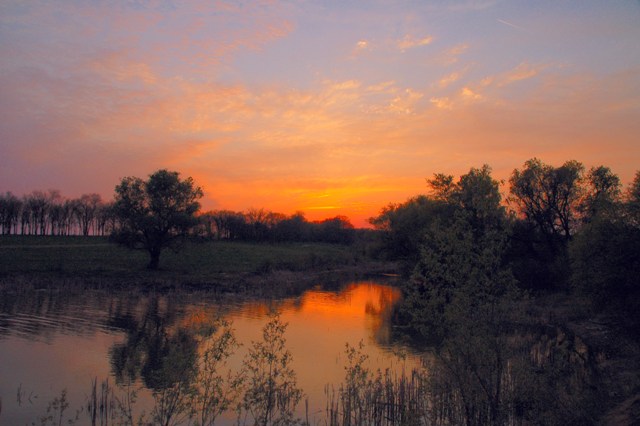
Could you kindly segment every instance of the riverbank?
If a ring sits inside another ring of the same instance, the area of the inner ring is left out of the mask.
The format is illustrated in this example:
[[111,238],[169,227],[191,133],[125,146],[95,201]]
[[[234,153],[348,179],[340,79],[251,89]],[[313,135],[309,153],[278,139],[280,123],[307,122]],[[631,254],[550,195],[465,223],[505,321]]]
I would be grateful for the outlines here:
[[238,293],[269,297],[287,295],[310,287],[320,282],[327,283],[392,274],[397,269],[395,264],[373,260],[362,245],[345,245],[313,243],[264,244],[222,241],[189,241],[177,252],[166,250],[162,253],[159,270],[147,270],[148,254],[144,251],[133,251],[109,242],[106,237],[5,236],[0,236],[0,280],[6,285],[36,283],[41,286],[85,285],[94,287],[171,289],[178,288],[204,289],[218,293]]

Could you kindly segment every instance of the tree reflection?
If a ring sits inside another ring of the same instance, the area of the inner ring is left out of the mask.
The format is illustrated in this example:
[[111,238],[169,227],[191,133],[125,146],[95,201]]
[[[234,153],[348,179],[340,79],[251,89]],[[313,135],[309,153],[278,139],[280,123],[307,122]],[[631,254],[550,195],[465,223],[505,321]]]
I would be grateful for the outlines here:
[[127,337],[123,343],[114,345],[110,350],[109,356],[114,376],[119,384],[131,383],[141,378],[145,386],[153,391],[160,391],[171,387],[178,383],[188,383],[192,380],[196,373],[197,350],[198,344],[196,337],[190,330],[176,326],[177,313],[174,305],[168,302],[166,306],[161,306],[161,301],[159,297],[151,297],[142,311],[138,315],[134,315],[128,310],[122,314],[116,313],[110,321],[111,326],[125,331]]

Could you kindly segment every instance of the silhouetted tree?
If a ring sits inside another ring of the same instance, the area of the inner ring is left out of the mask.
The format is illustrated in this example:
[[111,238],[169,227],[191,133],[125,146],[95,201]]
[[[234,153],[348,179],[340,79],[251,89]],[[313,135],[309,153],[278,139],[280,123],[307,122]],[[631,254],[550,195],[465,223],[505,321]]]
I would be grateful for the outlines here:
[[630,223],[637,227],[640,227],[640,171],[637,171],[633,181],[626,192],[626,201],[625,208],[628,219]]
[[8,192],[4,195],[0,195],[0,233],[5,234],[17,233],[17,228],[22,208],[22,201],[10,192]]
[[188,234],[191,228],[197,224],[196,214],[200,207],[198,200],[204,195],[200,187],[196,187],[191,177],[181,180],[178,173],[165,170],[159,170],[149,176],[147,181],[134,177],[124,178],[115,190],[114,212],[120,223],[120,227],[114,231],[113,236],[116,241],[129,247],[147,250],[150,255],[149,269],[158,269],[160,255],[163,249],[170,247],[177,249],[177,243]]
[[102,202],[101,195],[93,193],[94,194],[84,194],[76,201],[75,208],[75,213],[77,217],[81,232],[83,236],[88,236],[96,224],[97,214]]
[[603,166],[593,167],[588,171],[586,178],[586,186],[584,196],[580,203],[579,209],[582,215],[583,222],[587,223],[592,221],[598,216],[608,215],[609,216],[615,215],[615,210],[619,207],[621,195],[621,183],[619,177],[612,172],[610,168]]
[[584,169],[583,165],[576,161],[568,161],[558,168],[545,164],[536,158],[525,162],[522,170],[515,169],[510,179],[511,186],[510,191],[512,195],[511,199],[517,207],[526,220],[533,224],[545,235],[552,246],[558,241],[567,242],[573,235],[578,217],[578,204],[582,195],[582,189],[581,182]]
[[640,173],[636,174],[636,178],[627,192],[624,202],[619,199],[620,190],[619,180],[609,172],[604,174],[607,182],[614,182],[609,185],[598,185],[607,189],[592,197],[594,201],[594,214],[591,219],[576,236],[570,247],[570,256],[572,268],[572,286],[580,293],[588,297],[597,311],[606,310],[613,317],[618,318],[625,327],[640,329],[640,285],[637,277],[640,276],[640,228],[637,213],[640,200]]
[[309,224],[306,220],[303,212],[297,212],[289,217],[281,220],[274,226],[274,239],[281,242],[286,241],[292,241],[296,242],[305,241],[310,239],[310,232],[311,232]]
[[316,240],[323,242],[337,244],[351,244],[355,238],[355,231],[353,226],[347,217],[343,216],[337,216],[333,218],[326,219],[315,224],[318,228]]
[[423,195],[419,195],[401,204],[392,204],[384,208],[378,217],[373,218],[369,221],[380,233],[382,253],[392,260],[401,260],[405,265],[406,269],[410,272],[418,260],[421,245],[424,241],[425,231],[437,218],[441,218],[444,222],[451,216],[453,207],[450,203]]

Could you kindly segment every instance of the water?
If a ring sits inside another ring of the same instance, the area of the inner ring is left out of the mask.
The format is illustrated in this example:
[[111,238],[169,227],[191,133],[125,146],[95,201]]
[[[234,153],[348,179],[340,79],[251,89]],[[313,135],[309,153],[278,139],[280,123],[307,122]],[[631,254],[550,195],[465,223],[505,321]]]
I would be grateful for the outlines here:
[[[70,415],[84,408],[90,393],[92,380],[109,380],[111,384],[133,380],[136,387],[148,388],[159,385],[154,375],[154,355],[177,345],[198,354],[198,340],[178,336],[205,336],[214,319],[221,316],[232,322],[237,338],[243,345],[230,361],[231,368],[239,368],[251,342],[260,340],[270,311],[277,310],[282,321],[289,324],[286,333],[287,347],[291,352],[298,383],[309,400],[309,411],[312,418],[321,418],[325,405],[325,387],[332,384],[338,386],[344,380],[345,344],[357,345],[362,340],[371,368],[409,369],[418,364],[418,358],[392,340],[388,314],[401,296],[396,288],[371,282],[357,282],[329,292],[318,288],[306,292],[300,297],[272,301],[216,300],[200,293],[188,294],[181,292],[165,295],[117,293],[102,291],[62,292],[39,291],[1,295],[0,306],[0,425],[39,424],[48,404],[65,388],[71,404],[67,411]],[[143,407],[151,401],[150,392],[142,390],[139,403]],[[87,413],[80,413],[80,424],[88,423]],[[230,424],[233,418],[230,414],[221,424]]]

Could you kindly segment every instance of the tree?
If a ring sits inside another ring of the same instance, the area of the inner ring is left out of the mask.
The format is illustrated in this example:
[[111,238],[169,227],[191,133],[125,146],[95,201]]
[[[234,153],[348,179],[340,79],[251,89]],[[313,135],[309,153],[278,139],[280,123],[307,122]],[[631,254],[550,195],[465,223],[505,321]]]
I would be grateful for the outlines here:
[[634,226],[639,227],[640,225],[640,171],[637,171],[633,181],[629,187],[626,194],[626,210],[628,214],[628,219]]
[[605,215],[610,216],[615,214],[615,210],[620,201],[621,191],[621,183],[619,177],[612,172],[610,168],[603,166],[592,167],[587,174],[587,187],[585,191],[585,195],[580,205],[583,222],[587,223],[592,221],[597,217]]
[[377,217],[371,218],[370,222],[380,233],[382,253],[392,260],[401,260],[407,273],[411,270],[419,259],[420,247],[424,241],[425,231],[437,218],[443,218],[443,222],[452,215],[452,205],[442,200],[437,200],[427,196],[419,195],[401,204],[391,204],[383,209]]
[[536,226],[553,246],[556,240],[567,242],[572,238],[577,220],[577,208],[581,195],[581,184],[584,168],[582,164],[576,161],[568,161],[559,167],[552,167],[535,158],[525,162],[522,170],[515,169],[510,179],[512,200],[516,204],[525,219]]
[[510,379],[508,372],[511,349],[508,333],[511,313],[519,296],[514,277],[504,261],[508,239],[505,210],[500,204],[501,199],[497,181],[493,180],[488,165],[480,169],[473,168],[457,182],[445,185],[447,195],[435,195],[453,208],[452,217],[437,218],[426,230],[418,261],[411,278],[403,287],[405,297],[399,312],[400,319],[404,319],[412,332],[420,341],[429,343],[438,362],[430,367],[430,387],[449,401],[445,415],[441,414],[447,423],[472,425],[489,424],[504,424],[509,415]]
[[76,202],[75,209],[75,213],[77,217],[79,226],[83,236],[88,236],[92,228],[95,224],[96,217],[100,208],[102,205],[102,200],[100,194],[83,194]]
[[17,233],[17,226],[22,208],[22,201],[10,192],[7,192],[4,196],[0,195],[0,233],[5,234]]
[[204,195],[201,187],[196,187],[191,176],[184,180],[180,180],[179,173],[166,170],[159,170],[149,176],[147,181],[134,177],[125,177],[115,189],[114,212],[120,223],[119,228],[112,233],[114,240],[131,248],[147,250],[150,256],[149,269],[158,269],[161,251],[166,248],[177,249],[179,243],[197,223],[195,215],[200,207],[198,200]]

